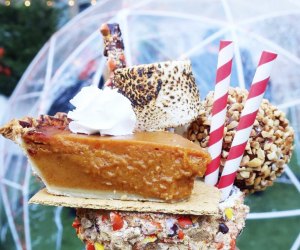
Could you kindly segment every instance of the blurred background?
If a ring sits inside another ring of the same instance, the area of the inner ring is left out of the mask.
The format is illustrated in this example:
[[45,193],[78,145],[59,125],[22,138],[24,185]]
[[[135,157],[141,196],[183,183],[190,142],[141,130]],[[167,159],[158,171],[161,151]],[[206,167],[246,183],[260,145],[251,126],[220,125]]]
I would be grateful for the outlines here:
[[[238,241],[238,246],[241,250],[262,249],[282,250],[287,249],[300,250],[300,143],[299,139],[300,109],[300,28],[300,2],[296,0],[250,0],[139,0],[0,0],[0,115],[1,125],[13,118],[25,116],[36,116],[42,113],[54,114],[59,111],[67,112],[70,108],[68,101],[84,86],[93,84],[102,87],[103,83],[102,75],[105,70],[105,59],[102,54],[103,48],[102,39],[98,29],[103,22],[118,22],[122,29],[125,46],[126,59],[129,65],[176,59],[191,58],[194,74],[203,99],[214,86],[219,40],[224,39],[234,40],[235,54],[231,85],[249,88],[261,51],[270,50],[279,54],[266,96],[274,104],[278,105],[285,112],[296,132],[295,149],[292,159],[283,176],[270,188],[263,192],[250,196],[245,200],[251,209],[246,226]],[[0,249],[9,250],[13,249],[78,250],[83,249],[83,245],[77,238],[74,230],[71,226],[75,211],[68,208],[58,208],[27,204],[28,199],[42,186],[31,173],[30,166],[18,147],[8,140],[0,139]]]

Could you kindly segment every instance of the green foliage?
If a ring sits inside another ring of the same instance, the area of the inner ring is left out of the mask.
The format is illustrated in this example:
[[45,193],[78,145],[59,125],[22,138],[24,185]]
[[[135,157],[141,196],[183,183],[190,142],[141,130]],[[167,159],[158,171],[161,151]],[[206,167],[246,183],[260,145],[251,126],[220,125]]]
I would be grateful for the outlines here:
[[24,5],[8,6],[0,5],[0,47],[3,47],[5,51],[5,55],[0,60],[1,63],[11,68],[12,74],[10,77],[2,74],[0,76],[0,93],[9,96],[16,85],[27,67],[36,54],[53,33],[56,30],[58,18],[58,10],[53,8],[48,7],[45,2],[40,0],[38,1],[32,1],[30,7],[25,7]]

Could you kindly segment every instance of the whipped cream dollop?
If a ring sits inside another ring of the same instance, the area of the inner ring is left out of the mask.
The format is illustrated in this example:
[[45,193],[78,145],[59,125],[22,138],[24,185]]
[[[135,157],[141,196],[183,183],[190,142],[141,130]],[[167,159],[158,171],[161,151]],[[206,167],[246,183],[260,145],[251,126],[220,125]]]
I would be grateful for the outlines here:
[[74,110],[68,112],[68,118],[72,119],[69,125],[69,129],[74,133],[94,134],[99,133],[102,135],[115,135],[113,136],[132,134],[134,130],[136,122],[136,116],[129,100],[115,89],[106,88],[102,90],[94,86],[87,87],[83,87],[79,93],[74,98],[70,100],[70,103],[75,106]]

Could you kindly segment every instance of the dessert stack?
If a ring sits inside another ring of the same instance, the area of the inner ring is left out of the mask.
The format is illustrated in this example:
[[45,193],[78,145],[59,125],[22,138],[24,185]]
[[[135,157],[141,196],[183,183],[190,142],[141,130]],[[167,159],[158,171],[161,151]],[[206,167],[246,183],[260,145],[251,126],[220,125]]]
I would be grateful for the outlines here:
[[[55,116],[42,115],[37,119],[28,117],[14,120],[0,129],[1,134],[19,144],[30,161],[34,172],[47,186],[31,198],[30,202],[45,205],[73,207],[78,210],[73,225],[79,238],[85,243],[88,250],[116,249],[235,249],[235,241],[245,225],[245,218],[250,209],[244,203],[244,193],[234,183],[246,193],[261,189],[269,185],[281,171],[291,155],[293,138],[293,132],[283,114],[274,107],[262,100],[276,55],[270,52],[263,52],[249,93],[243,90],[229,88],[233,54],[233,42],[221,40],[215,89],[201,104],[198,90],[189,61],[172,61],[126,67],[123,42],[118,24],[103,24],[100,29],[104,39],[104,55],[108,57],[109,76],[104,91],[92,86],[83,88],[71,101],[75,108],[67,114],[60,113]],[[284,139],[285,143],[281,145],[279,139]],[[271,142],[271,153],[267,148]]]

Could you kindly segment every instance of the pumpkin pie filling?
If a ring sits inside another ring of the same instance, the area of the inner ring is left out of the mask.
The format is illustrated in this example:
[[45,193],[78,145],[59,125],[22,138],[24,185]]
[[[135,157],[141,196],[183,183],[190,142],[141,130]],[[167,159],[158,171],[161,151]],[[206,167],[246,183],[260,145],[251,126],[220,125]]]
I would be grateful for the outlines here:
[[39,121],[40,124],[33,129],[20,133],[23,147],[32,163],[34,169],[45,183],[49,192],[56,194],[97,198],[101,197],[129,199],[151,199],[172,202],[187,199],[191,194],[193,188],[194,180],[197,175],[203,176],[210,158],[208,153],[190,141],[178,135],[167,132],[137,132],[131,135],[121,136],[107,136],[76,134],[70,132],[65,125]]

